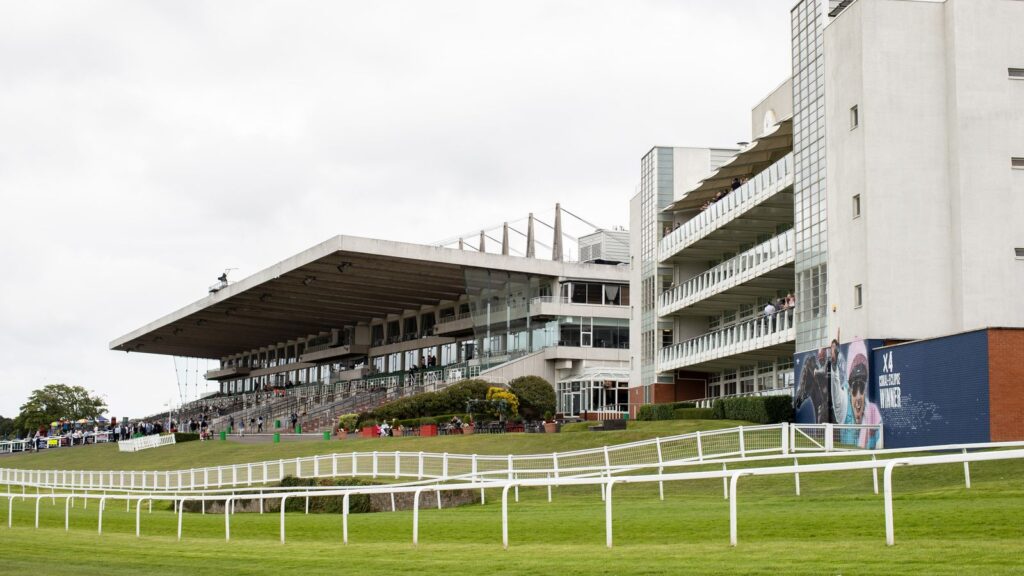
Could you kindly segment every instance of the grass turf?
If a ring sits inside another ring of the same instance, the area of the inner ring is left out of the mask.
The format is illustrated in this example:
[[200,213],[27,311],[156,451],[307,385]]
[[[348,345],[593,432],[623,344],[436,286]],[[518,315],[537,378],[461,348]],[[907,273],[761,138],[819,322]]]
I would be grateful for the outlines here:
[[[604,509],[597,487],[556,488],[550,504],[543,489],[522,489],[520,503],[510,504],[510,550],[502,551],[499,494],[490,490],[487,505],[420,511],[420,547],[411,546],[412,512],[364,514],[350,516],[350,545],[342,545],[340,516],[287,514],[287,544],[278,542],[278,514],[237,514],[231,518],[232,540],[225,543],[223,515],[186,514],[183,542],[175,541],[176,515],[157,506],[151,515],[143,511],[141,540],[134,537],[135,515],[113,502],[104,514],[104,535],[96,535],[96,502],[84,510],[80,499],[72,513],[70,535],[63,532],[63,501],[42,500],[40,530],[33,530],[34,503],[15,498],[13,529],[7,529],[7,501],[0,500],[1,573],[49,573],[88,570],[138,570],[206,574],[335,573],[341,571],[442,573],[523,574],[1024,574],[1024,461],[972,463],[972,489],[965,490],[961,464],[897,469],[895,476],[896,547],[885,547],[881,496],[874,495],[869,471],[801,475],[802,497],[794,496],[792,477],[743,478],[739,488],[739,547],[728,547],[728,503],[722,499],[722,483],[716,480],[666,484],[666,501],[658,500],[657,484],[620,486],[614,489],[615,548],[604,548]],[[448,451],[472,452],[502,437],[394,440],[402,442],[455,442]],[[560,440],[583,442],[592,437],[613,440],[611,433],[560,434]],[[517,437],[503,437],[514,448]]]

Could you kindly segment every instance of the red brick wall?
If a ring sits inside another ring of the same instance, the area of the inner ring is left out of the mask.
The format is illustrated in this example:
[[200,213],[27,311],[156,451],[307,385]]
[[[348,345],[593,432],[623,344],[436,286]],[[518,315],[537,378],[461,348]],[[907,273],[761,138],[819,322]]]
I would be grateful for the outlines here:
[[995,328],[988,331],[989,367],[990,434],[992,441],[1015,441],[1024,440],[1024,329],[1001,329]]
[[702,379],[686,378],[681,379],[677,379],[675,385],[675,401],[681,401],[703,399],[706,395],[706,380]]
[[641,386],[629,388],[629,412],[631,420],[636,418],[638,409],[643,403],[644,393],[643,395],[644,388]]

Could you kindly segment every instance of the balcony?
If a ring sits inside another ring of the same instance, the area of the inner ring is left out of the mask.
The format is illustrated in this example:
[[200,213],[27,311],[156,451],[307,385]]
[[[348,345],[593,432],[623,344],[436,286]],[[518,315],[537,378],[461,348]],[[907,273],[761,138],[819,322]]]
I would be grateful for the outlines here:
[[443,335],[450,335],[454,333],[461,333],[472,330],[473,326],[472,316],[470,312],[465,312],[452,316],[442,317],[433,328],[433,333],[438,336]]
[[761,316],[666,347],[660,349],[658,371],[673,370],[777,345],[795,340],[794,320],[792,310],[782,310],[771,317]]
[[[659,315],[667,315],[740,285],[751,281],[777,268],[793,263],[795,256],[795,242],[794,231],[790,229],[782,234],[774,237],[690,279],[663,292],[660,298]],[[793,284],[790,276],[789,284]]]
[[793,154],[790,153],[691,219],[662,238],[659,244],[659,260],[665,261],[713,232],[738,218],[774,195],[793,185]]

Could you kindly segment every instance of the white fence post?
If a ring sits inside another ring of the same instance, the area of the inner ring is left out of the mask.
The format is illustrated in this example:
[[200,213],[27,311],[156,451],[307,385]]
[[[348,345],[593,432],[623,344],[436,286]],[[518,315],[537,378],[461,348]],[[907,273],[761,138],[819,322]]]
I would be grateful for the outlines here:
[[[965,483],[965,488],[970,490],[971,486],[971,482],[969,464],[966,460],[963,463]],[[963,453],[966,457],[967,452],[967,448],[963,448]]]
[[[663,467],[661,464],[663,463],[663,459],[661,443],[661,437],[655,437],[656,444],[657,456],[659,466],[658,467],[658,471],[659,475],[663,474]],[[660,500],[664,501],[664,486],[663,481],[659,480],[659,496]]]
[[790,436],[789,427],[789,423],[783,422],[780,428],[780,440],[781,452],[783,456],[789,455],[789,440]]

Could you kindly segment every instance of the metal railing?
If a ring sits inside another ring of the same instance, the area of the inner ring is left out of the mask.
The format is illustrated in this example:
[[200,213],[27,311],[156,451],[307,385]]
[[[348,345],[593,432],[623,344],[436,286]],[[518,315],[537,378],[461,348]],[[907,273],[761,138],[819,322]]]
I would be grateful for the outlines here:
[[[485,502],[485,488],[501,489],[502,547],[509,547],[509,500],[511,492],[518,503],[520,487],[547,487],[547,501],[552,502],[552,486],[596,486],[600,488],[605,511],[605,546],[613,547],[613,487],[623,484],[659,484],[659,498],[664,501],[664,483],[719,478],[723,481],[723,497],[729,501],[730,545],[738,545],[737,506],[739,481],[742,477],[793,475],[796,493],[800,496],[800,475],[863,470],[872,472],[874,493],[879,494],[878,469],[883,470],[883,502],[887,546],[895,543],[893,488],[893,473],[897,467],[963,463],[965,488],[971,489],[970,462],[1024,459],[1024,449],[980,452],[967,451],[995,448],[1019,448],[1023,442],[965,444],[864,452],[872,460],[799,464],[801,454],[793,455],[793,466],[782,466],[730,469],[693,472],[667,473],[660,466],[656,474],[645,474],[559,477],[557,471],[542,478],[522,479],[510,474],[507,478],[483,481],[459,479],[454,484],[414,485],[398,485],[328,489],[310,487],[229,494],[208,492],[190,493],[56,493],[16,494],[9,487],[0,497],[8,497],[7,525],[12,528],[15,499],[35,501],[35,528],[39,528],[41,502],[45,499],[64,499],[64,530],[70,531],[70,510],[75,499],[98,501],[97,532],[102,534],[104,509],[107,502],[123,501],[130,512],[132,502],[136,504],[135,536],[141,536],[141,509],[144,502],[149,502],[151,513],[153,500],[172,502],[177,519],[177,538],[181,540],[185,502],[201,503],[204,515],[207,501],[222,503],[225,540],[230,540],[231,517],[238,501],[259,503],[259,514],[264,513],[264,501],[280,502],[280,541],[286,540],[286,503],[289,498],[306,498],[306,514],[309,514],[309,497],[342,497],[342,543],[349,544],[350,496],[369,494],[391,494],[393,511],[396,494],[413,494],[412,543],[418,544],[421,502],[424,494],[434,494],[437,508],[442,508],[442,492],[480,490],[481,504]],[[960,453],[911,457],[898,454],[957,449]],[[821,454],[806,455],[821,458]],[[893,458],[879,460],[878,456]]]
[[[805,425],[776,424],[699,432],[590,449],[559,453],[507,456],[414,452],[358,452],[310,456],[243,464],[165,471],[96,471],[0,469],[0,484],[21,484],[72,489],[141,489],[184,490],[250,486],[280,481],[287,476],[308,477],[368,476],[374,478],[405,478],[445,480],[455,477],[492,478],[520,478],[544,477],[548,472],[560,477],[597,473],[609,474],[614,468],[654,466],[770,454],[790,454],[805,447],[814,447],[803,436],[818,438],[815,424],[810,434],[798,435]],[[831,427],[820,433],[823,452],[861,450],[860,446],[844,442],[839,432],[850,427]],[[853,428],[881,435],[881,426],[857,426]]]
[[764,315],[695,337],[691,339],[662,348],[659,352],[659,370],[671,370],[690,365],[790,341],[795,339],[794,319],[791,310],[784,310],[768,316]]
[[793,262],[795,255],[794,231],[791,229],[726,261],[663,292],[660,298],[660,315],[668,314],[736,286],[740,285],[777,268]]
[[175,444],[175,434],[155,434],[131,439],[118,442],[119,451],[124,452],[135,452],[146,449],[171,445]]
[[793,181],[793,152],[789,154],[713,204],[692,219],[665,235],[659,242],[659,260],[665,260],[704,237],[712,231],[719,228],[776,193],[791,185]]

